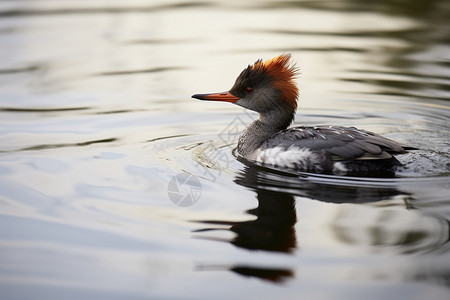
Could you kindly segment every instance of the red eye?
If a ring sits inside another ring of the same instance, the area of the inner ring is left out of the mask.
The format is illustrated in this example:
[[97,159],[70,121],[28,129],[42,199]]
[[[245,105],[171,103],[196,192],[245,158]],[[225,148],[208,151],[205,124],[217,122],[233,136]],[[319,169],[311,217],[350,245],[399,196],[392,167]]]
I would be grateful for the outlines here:
[[247,93],[252,93],[253,92],[253,88],[251,87],[247,87],[246,90]]

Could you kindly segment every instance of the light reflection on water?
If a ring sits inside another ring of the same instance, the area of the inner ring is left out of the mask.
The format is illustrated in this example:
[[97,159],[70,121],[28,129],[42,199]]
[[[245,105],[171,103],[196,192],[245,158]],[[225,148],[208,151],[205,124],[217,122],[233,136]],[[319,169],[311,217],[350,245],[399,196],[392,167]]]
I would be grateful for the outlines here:
[[[399,1],[365,2],[349,1],[204,1],[111,1],[79,2],[26,1],[0,2],[0,137],[0,291],[3,299],[39,297],[53,298],[166,299],[228,299],[232,297],[291,298],[301,295],[307,298],[328,299],[391,298],[395,297],[447,299],[449,283],[450,180],[449,131],[449,6],[446,1]],[[394,178],[349,178],[287,173],[249,165],[237,159],[233,151],[238,134],[255,116],[230,105],[197,102],[189,97],[195,93],[229,89],[240,70],[259,58],[269,58],[283,52],[291,52],[302,72],[299,81],[301,101],[295,124],[328,124],[363,127],[420,149],[399,158],[405,165]],[[168,183],[179,173],[192,174],[201,180],[202,196],[192,207],[176,207],[168,198]]]

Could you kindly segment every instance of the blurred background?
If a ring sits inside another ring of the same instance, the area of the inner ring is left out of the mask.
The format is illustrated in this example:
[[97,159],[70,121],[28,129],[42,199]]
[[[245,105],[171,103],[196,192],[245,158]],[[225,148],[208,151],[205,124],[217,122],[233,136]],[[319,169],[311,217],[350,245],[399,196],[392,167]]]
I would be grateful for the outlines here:
[[[301,297],[319,299],[448,299],[450,292],[449,226],[450,222],[450,104],[450,4],[447,0],[321,1],[174,1],[116,0],[112,1],[0,0],[0,257],[0,294],[2,299],[221,299],[257,297],[261,299],[291,299]],[[233,151],[240,131],[257,116],[229,103],[204,103],[190,98],[192,94],[229,90],[240,71],[258,59],[266,59],[289,52],[299,68],[300,103],[295,125],[327,124],[353,126],[370,130],[420,149],[399,158],[404,165],[395,178],[353,178],[275,173],[241,163]]]

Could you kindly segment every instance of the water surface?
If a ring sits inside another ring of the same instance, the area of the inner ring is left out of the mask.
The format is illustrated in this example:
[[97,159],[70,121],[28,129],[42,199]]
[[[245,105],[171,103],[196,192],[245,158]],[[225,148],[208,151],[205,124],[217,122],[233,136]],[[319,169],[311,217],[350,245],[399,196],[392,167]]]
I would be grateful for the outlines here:
[[[322,299],[448,299],[450,282],[450,154],[450,45],[450,5],[445,1],[171,1],[34,1],[0,1],[0,292],[3,299],[224,299],[236,298],[285,299],[307,298]],[[419,149],[398,158],[404,165],[393,178],[358,178],[289,173],[249,165],[239,159],[234,151],[240,131],[257,116],[231,104],[200,102],[190,98],[190,94],[228,90],[241,70],[259,58],[267,59],[284,52],[290,52],[302,72],[298,79],[301,99],[295,125],[327,124],[362,127]]]

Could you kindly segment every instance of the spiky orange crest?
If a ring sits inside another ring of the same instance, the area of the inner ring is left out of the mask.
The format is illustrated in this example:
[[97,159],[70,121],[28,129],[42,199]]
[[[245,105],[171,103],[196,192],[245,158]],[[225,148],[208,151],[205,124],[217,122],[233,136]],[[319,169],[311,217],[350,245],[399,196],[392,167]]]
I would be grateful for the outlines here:
[[295,110],[297,108],[298,88],[295,83],[295,78],[298,72],[298,68],[294,64],[290,62],[291,54],[282,54],[278,56],[263,62],[259,60],[254,64],[253,68],[260,68],[264,70],[268,75],[272,77],[274,81],[274,85],[280,92],[280,100],[284,101],[291,107]]

